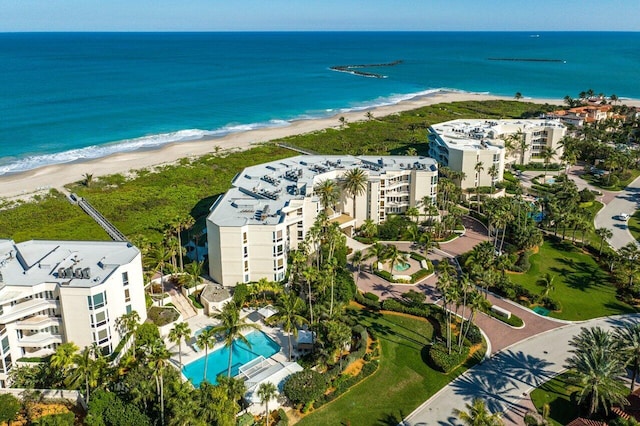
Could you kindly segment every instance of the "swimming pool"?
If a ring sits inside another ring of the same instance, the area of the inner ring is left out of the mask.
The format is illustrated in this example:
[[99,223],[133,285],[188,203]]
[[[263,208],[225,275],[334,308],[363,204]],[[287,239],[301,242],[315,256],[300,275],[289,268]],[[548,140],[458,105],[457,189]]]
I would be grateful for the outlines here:
[[[260,331],[252,331],[245,336],[250,344],[250,348],[243,343],[237,340],[233,344],[232,364],[231,375],[236,376],[241,366],[261,356],[268,359],[279,351],[281,347],[264,333]],[[213,384],[217,384],[216,378],[221,374],[226,375],[228,366],[229,352],[229,347],[222,347],[208,354],[207,375],[207,381]],[[203,380],[205,358],[204,356],[182,367],[183,373],[197,388]]]

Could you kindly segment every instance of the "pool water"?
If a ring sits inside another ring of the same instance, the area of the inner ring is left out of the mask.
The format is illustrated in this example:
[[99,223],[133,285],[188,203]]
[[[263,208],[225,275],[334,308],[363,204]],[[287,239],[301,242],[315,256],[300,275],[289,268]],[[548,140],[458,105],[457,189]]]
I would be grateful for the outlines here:
[[402,263],[398,263],[394,265],[394,269],[397,271],[405,271],[410,268],[410,264],[408,263],[400,264]]
[[[240,367],[245,364],[261,356],[268,358],[279,352],[280,346],[265,334],[260,331],[253,331],[245,336],[250,344],[250,348],[246,346],[242,341],[236,340],[232,346],[232,363],[231,376],[237,375]],[[228,366],[229,354],[229,347],[222,347],[208,354],[207,375],[207,381],[212,384],[217,384],[216,378],[221,374],[226,375]],[[183,366],[183,373],[192,383],[197,388],[203,380],[205,356]]]
[[547,315],[551,312],[549,310],[545,308],[540,306],[536,306],[533,310],[535,312],[540,315],[545,316],[549,316]]

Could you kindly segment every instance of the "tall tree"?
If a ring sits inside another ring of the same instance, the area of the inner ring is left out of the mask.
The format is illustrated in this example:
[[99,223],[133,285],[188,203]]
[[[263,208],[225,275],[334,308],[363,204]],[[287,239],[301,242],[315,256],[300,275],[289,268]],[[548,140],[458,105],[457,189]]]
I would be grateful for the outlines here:
[[617,349],[612,334],[598,327],[594,327],[589,329],[585,328],[570,341],[572,356],[566,360],[566,366],[571,382],[580,387],[578,394],[578,400],[579,404],[587,403],[589,416],[592,416],[602,408],[607,414],[609,409],[613,404],[627,404],[625,388],[621,384],[620,379],[625,373],[624,363]]
[[292,336],[297,337],[298,333],[298,327],[307,322],[307,320],[300,314],[304,308],[304,302],[293,292],[289,292],[280,294],[277,305],[277,313],[268,319],[270,323],[276,323],[280,324],[284,332],[288,333],[289,361],[291,361],[292,351],[293,351]]
[[494,193],[495,183],[496,179],[499,174],[499,168],[494,164],[488,169],[488,173],[491,178],[491,191],[492,195]]
[[261,401],[265,406],[266,426],[269,426],[269,419],[270,415],[269,408],[269,401],[275,398],[277,394],[277,388],[273,383],[269,382],[264,382],[259,385],[257,393]]
[[176,324],[170,331],[168,336],[170,341],[174,343],[178,344],[179,363],[181,367],[183,366],[182,359],[182,354],[181,347],[182,341],[190,338],[191,334],[191,330],[187,322],[181,322]]
[[331,179],[326,179],[318,183],[314,188],[314,192],[317,193],[320,200],[320,203],[327,214],[329,209],[333,209],[335,205],[340,198],[339,188],[335,181]]
[[229,355],[227,372],[227,376],[231,377],[232,360],[233,352],[233,345],[236,339],[239,340],[249,347],[252,345],[250,343],[242,333],[254,329],[260,329],[257,324],[247,322],[244,318],[240,318],[240,309],[233,301],[225,303],[220,313],[213,315],[214,318],[220,321],[220,324],[211,329],[216,333],[224,333],[224,344],[228,349]]
[[634,393],[635,384],[640,368],[640,323],[632,323],[620,328],[616,329],[615,334],[617,338],[616,342],[626,364],[631,369],[632,373],[630,388],[630,393]]
[[135,358],[136,352],[136,338],[135,333],[138,327],[140,320],[140,316],[137,311],[133,310],[130,313],[124,314],[120,317],[116,319],[116,327],[119,331],[121,338],[124,338],[131,335],[132,341],[132,351]]
[[[167,263],[171,258],[172,254],[171,253],[164,244],[158,244],[149,254],[150,260],[154,266],[155,272],[160,274],[161,296],[163,296],[164,292],[164,269]],[[151,284],[152,289],[154,284]]]
[[367,173],[363,170],[359,168],[354,168],[349,170],[344,174],[342,183],[345,194],[352,196],[353,208],[353,218],[356,219],[356,198],[365,193],[367,187],[368,179]]
[[475,186],[476,188],[476,196],[477,210],[479,214],[480,212],[480,196],[479,191],[480,177],[481,173],[484,169],[483,162],[477,162],[474,167],[476,174]]
[[158,340],[151,348],[148,357],[149,365],[156,381],[157,392],[160,404],[160,411],[161,425],[164,425],[164,372],[168,364],[171,355],[170,353],[162,342]]
[[205,349],[205,353],[203,375],[203,382],[207,380],[208,355],[208,351],[210,347],[214,345],[216,340],[215,336],[215,332],[213,328],[205,328],[196,338],[196,342],[199,347]]

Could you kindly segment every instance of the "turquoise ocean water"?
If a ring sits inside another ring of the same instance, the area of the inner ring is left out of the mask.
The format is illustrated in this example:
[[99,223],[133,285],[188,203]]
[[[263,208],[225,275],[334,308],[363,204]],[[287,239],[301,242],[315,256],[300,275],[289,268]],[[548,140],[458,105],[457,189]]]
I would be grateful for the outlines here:
[[[0,33],[0,174],[22,171],[48,164],[94,158],[114,153],[266,126],[285,126],[291,120],[332,115],[344,111],[391,103],[441,89],[488,93],[511,96],[520,91],[525,97],[562,97],[592,88],[596,93],[615,94],[622,98],[639,98],[640,33],[566,33],[382,32],[290,33]],[[400,65],[363,70],[384,74],[385,78],[369,78],[330,70],[336,65],[385,63],[401,59]],[[555,62],[488,61],[488,57],[551,59]]]

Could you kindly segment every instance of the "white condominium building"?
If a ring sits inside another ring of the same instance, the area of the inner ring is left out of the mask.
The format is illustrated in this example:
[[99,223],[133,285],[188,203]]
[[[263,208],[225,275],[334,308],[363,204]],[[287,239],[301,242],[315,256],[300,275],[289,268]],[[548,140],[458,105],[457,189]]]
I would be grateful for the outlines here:
[[431,158],[415,156],[299,156],[246,168],[234,178],[232,188],[214,202],[207,220],[207,225],[210,277],[227,287],[263,279],[278,281],[284,278],[287,266],[287,252],[302,242],[322,208],[318,195],[314,193],[314,187],[326,180],[333,180],[339,185],[347,171],[357,168],[363,171],[367,179],[364,191],[355,197],[355,207],[352,195],[343,193],[330,216],[347,234],[368,219],[376,223],[384,221],[388,214],[400,214],[424,200],[434,202],[437,191],[437,163]]
[[107,354],[111,354],[122,339],[115,326],[116,318],[134,310],[138,312],[143,322],[146,318],[146,311],[141,260],[141,254],[137,248],[125,242],[38,241],[34,240],[17,244],[10,240],[0,240],[0,388],[7,386],[8,373],[14,363],[24,357],[40,357],[52,354],[61,343],[72,342],[82,349],[95,343]]
[[[524,164],[543,161],[541,154],[545,146],[556,151],[551,162],[558,162],[562,152],[562,147],[559,143],[566,133],[566,127],[557,120],[533,119],[498,120],[470,119],[459,119],[433,125],[429,129],[429,155],[443,165],[455,171],[463,172],[465,176],[461,183],[463,189],[479,186],[490,186],[492,181],[497,182],[502,180],[505,163],[515,162]],[[515,149],[508,158],[504,149],[505,139],[520,132],[525,144],[524,156],[521,160],[521,144],[514,141]],[[495,165],[498,173],[492,177],[489,171]],[[482,162],[480,173],[476,172],[476,164]]]

